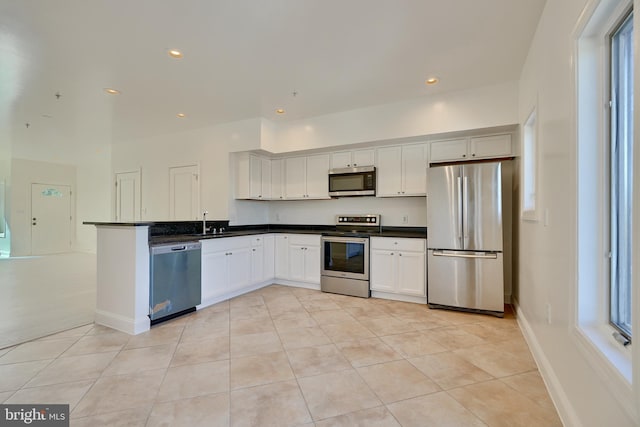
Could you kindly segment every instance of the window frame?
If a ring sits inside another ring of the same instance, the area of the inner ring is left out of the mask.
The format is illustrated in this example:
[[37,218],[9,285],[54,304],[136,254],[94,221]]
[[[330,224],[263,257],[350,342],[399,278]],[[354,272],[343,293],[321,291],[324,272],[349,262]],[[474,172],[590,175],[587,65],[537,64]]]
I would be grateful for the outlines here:
[[[539,174],[538,167],[538,155],[539,151],[538,147],[539,143],[538,138],[539,133],[538,126],[538,108],[537,103],[531,108],[530,112],[525,121],[522,132],[522,151],[521,156],[522,160],[521,205],[521,218],[526,221],[539,221],[539,191],[538,178]],[[528,200],[526,192],[529,187],[531,187],[533,196]],[[527,200],[532,202],[532,206],[527,206]],[[527,150],[529,144],[531,145],[531,149]]]
[[[633,25],[633,8],[629,8],[623,15],[618,18],[613,27],[607,36],[607,46],[606,56],[609,62],[607,79],[608,85],[608,97],[610,105],[608,117],[608,168],[607,172],[608,182],[609,227],[608,237],[610,260],[609,264],[608,315],[609,324],[628,340],[632,338],[631,323],[628,329],[614,319],[614,292],[617,292],[616,273],[613,265],[617,258],[614,242],[619,234],[614,231],[615,212],[619,208],[618,200],[614,200],[614,187],[619,179],[619,175],[613,176],[619,173],[614,164],[619,159],[614,152],[614,141],[616,130],[613,125],[616,109],[614,91],[616,73],[615,69],[616,63],[614,57],[614,37],[628,24]],[[632,264],[632,253],[628,256],[628,261]],[[631,276],[627,284],[631,289]],[[630,177],[633,182],[633,169]],[[633,236],[624,236],[632,240]],[[630,300],[632,292],[628,292]],[[633,162],[633,157],[628,161]],[[629,271],[632,266],[628,266]],[[628,303],[632,303],[631,299]]]

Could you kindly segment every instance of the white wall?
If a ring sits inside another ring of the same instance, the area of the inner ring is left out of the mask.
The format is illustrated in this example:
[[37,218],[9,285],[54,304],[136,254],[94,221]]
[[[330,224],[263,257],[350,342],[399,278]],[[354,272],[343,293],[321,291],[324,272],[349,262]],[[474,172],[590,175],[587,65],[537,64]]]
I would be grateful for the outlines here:
[[[573,128],[575,95],[573,89],[572,54],[571,36],[587,0],[548,0],[523,70],[519,90],[519,124],[523,125],[532,107],[537,103],[539,158],[539,204],[542,212],[548,210],[549,223],[520,221],[519,242],[519,284],[516,292],[522,320],[527,327],[539,363],[564,422],[568,425],[601,426],[623,426],[638,425],[639,420],[633,420],[595,372],[603,368],[589,364],[581,352],[574,333],[577,277],[576,268],[577,253],[576,238],[576,199],[577,191],[575,162],[577,145]],[[551,322],[547,323],[547,305],[549,305]]]
[[131,171],[141,168],[141,196],[142,220],[169,220],[169,167],[199,164],[201,176],[200,185],[200,209],[209,211],[208,219],[227,219],[229,215],[229,197],[230,191],[229,152],[260,149],[260,139],[261,119],[248,120],[171,134],[161,135],[137,140],[115,141],[112,148],[112,171],[117,173]]
[[279,153],[300,150],[312,149],[367,142],[389,140],[507,125],[517,124],[517,82],[507,82],[502,84],[469,90],[426,96],[406,101],[337,113],[291,122],[279,123],[276,132],[276,141],[264,146],[265,150]]

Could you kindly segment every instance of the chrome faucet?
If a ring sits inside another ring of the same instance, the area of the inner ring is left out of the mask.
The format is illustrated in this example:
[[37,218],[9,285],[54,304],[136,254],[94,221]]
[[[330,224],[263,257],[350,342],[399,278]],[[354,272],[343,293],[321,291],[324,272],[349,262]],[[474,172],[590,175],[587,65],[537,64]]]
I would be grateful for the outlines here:
[[206,233],[206,216],[208,213],[208,211],[206,210],[204,210],[202,216],[203,225],[202,228],[202,235],[205,235]]

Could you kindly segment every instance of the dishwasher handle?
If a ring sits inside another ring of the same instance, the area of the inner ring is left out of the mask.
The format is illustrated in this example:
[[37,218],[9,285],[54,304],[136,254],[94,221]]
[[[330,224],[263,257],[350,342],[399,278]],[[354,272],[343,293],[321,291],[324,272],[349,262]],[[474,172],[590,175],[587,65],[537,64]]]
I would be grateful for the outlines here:
[[180,246],[178,247],[173,247],[172,246],[171,251],[182,251],[186,250],[186,246]]

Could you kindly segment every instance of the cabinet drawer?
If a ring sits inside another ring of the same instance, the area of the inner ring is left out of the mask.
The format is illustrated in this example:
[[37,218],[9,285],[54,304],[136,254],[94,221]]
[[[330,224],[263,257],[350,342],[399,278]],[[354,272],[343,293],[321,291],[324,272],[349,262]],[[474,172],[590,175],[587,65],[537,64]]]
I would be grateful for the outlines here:
[[314,246],[320,246],[320,235],[312,235],[290,234],[289,237],[289,244],[295,245]]
[[404,251],[425,252],[426,248],[426,240],[417,238],[393,238],[371,237],[370,241],[371,245],[371,249],[386,250],[399,250]]
[[251,237],[230,237],[228,238],[221,238],[205,240],[202,241],[202,252],[203,254],[243,248],[249,247],[251,244]]

